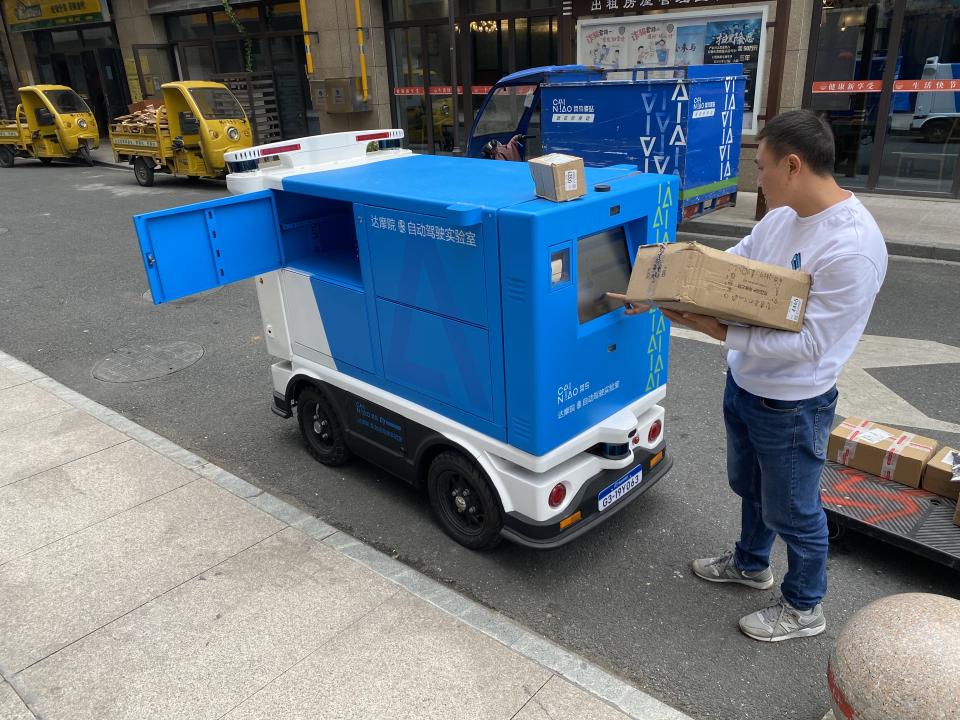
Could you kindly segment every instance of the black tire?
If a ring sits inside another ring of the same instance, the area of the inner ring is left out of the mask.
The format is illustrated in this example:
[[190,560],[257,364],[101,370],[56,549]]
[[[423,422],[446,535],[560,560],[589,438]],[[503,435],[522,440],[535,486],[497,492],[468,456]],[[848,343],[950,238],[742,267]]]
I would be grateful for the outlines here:
[[89,147],[84,144],[79,146],[77,155],[80,160],[85,164],[90,167],[94,167],[94,163]]
[[952,121],[945,119],[932,120],[924,125],[922,129],[924,138],[927,142],[936,143],[946,143],[953,132],[954,126]]
[[300,392],[297,405],[297,417],[301,432],[310,454],[320,463],[330,466],[338,466],[347,462],[351,457],[351,453],[346,443],[346,435],[339,417],[324,394],[315,386],[307,386]]
[[460,544],[472,550],[486,550],[495,547],[501,540],[500,532],[503,526],[503,514],[498,500],[484,472],[474,461],[456,451],[446,451],[439,454],[430,465],[427,478],[427,488],[431,506],[445,532]]
[[52,162],[52,158],[46,157],[42,157],[38,160],[44,165],[50,165]]
[[133,164],[133,168],[137,182],[144,187],[150,187],[154,185],[155,173],[152,160],[148,161],[142,157],[136,157]]
[[15,156],[12,150],[6,146],[0,146],[0,167],[7,168],[13,167]]

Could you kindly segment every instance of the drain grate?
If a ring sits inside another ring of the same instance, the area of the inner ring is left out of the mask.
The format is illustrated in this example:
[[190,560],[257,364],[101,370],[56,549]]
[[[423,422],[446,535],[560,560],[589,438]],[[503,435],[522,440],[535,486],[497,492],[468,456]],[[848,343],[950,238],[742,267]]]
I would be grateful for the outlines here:
[[202,356],[204,351],[201,345],[185,341],[172,341],[160,343],[118,348],[94,366],[93,373],[94,377],[105,382],[118,383],[137,382],[162,377],[186,368],[198,361]]

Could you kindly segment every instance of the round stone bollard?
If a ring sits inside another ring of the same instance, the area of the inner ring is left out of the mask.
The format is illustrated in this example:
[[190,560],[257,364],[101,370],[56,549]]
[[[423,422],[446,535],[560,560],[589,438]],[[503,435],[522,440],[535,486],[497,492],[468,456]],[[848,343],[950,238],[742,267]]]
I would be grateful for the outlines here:
[[960,720],[960,601],[935,594],[910,593],[890,596],[874,602],[857,612],[841,630],[829,659],[828,680],[836,720]]

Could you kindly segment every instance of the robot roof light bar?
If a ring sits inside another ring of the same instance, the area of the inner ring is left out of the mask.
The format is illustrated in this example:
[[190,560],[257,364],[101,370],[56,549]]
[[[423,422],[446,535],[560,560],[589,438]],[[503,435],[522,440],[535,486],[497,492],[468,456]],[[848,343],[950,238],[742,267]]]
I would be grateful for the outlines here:
[[[281,189],[282,179],[291,175],[379,161],[413,154],[409,151],[398,146],[404,135],[403,129],[378,129],[325,134],[266,144],[228,153],[224,156],[230,173],[227,177],[227,185],[231,193],[237,194],[270,188]],[[377,143],[377,152],[368,152],[371,143]]]

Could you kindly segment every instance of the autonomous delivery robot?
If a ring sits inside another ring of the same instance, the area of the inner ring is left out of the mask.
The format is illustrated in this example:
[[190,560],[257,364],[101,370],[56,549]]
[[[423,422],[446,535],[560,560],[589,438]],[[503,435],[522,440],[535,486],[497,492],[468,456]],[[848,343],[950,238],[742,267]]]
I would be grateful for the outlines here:
[[537,198],[527,164],[414,154],[399,148],[401,129],[317,135],[228,153],[230,197],[136,216],[134,220],[151,293],[156,304],[252,277],[258,295],[267,352],[278,360],[272,366],[274,412],[284,418],[296,417],[308,451],[322,463],[335,467],[358,455],[424,490],[444,531],[468,549],[489,549],[502,538],[536,548],[557,547],[585,533],[631,503],[665,475],[673,462],[664,445],[664,399],[670,325],[657,310],[632,318],[605,293],[625,290],[638,245],[675,240],[678,177],[641,173],[632,165],[586,169],[587,195],[563,204]]

